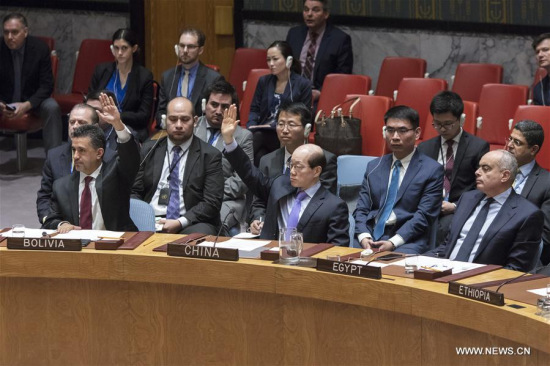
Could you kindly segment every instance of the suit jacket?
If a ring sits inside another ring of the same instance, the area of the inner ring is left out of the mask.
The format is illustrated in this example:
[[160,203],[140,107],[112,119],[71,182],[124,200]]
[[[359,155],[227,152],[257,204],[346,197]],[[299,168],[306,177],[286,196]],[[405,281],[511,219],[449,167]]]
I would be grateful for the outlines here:
[[[224,156],[222,159],[222,167],[224,178],[224,190],[223,201],[228,207],[227,213],[222,209],[220,217],[223,220],[232,207],[234,210],[234,220],[228,220],[228,227],[231,227],[241,220],[244,214],[246,202],[246,197],[247,187],[234,170],[232,166]],[[238,145],[242,147],[249,159],[253,162],[253,153],[252,132],[237,126],[234,137]],[[194,135],[207,143],[207,122],[206,117],[201,117],[198,122],[194,130]],[[220,135],[214,147],[221,152],[224,148],[223,143],[223,139]]]
[[[309,202],[298,223],[297,230],[303,233],[304,242],[319,243],[330,243],[341,246],[349,246],[349,217],[346,203],[321,186]],[[277,220],[279,212],[279,201],[286,196],[296,194],[297,188],[291,186],[289,175],[281,175],[271,178],[263,174],[259,169],[255,167],[241,148],[237,147],[234,151],[224,153],[226,157],[250,190],[261,199],[267,202],[265,220],[260,237],[269,240],[278,240],[279,228]]]
[[[53,184],[55,180],[71,174],[72,157],[71,144],[70,142],[66,142],[61,145],[50,150],[47,155],[42,172],[41,186],[37,194],[37,212],[40,224],[44,224],[47,218],[51,213],[51,203],[53,191]],[[115,158],[117,153],[116,150],[110,149],[106,149],[103,158],[103,162],[108,163]]]
[[[258,82],[250,109],[249,118],[247,122],[247,127],[265,124],[271,113],[270,107],[273,100],[276,86],[277,77],[271,74],[261,76]],[[281,104],[285,101],[302,102],[307,106],[311,106],[312,100],[312,95],[311,82],[298,74],[291,72],[290,81],[286,86],[281,99]]]
[[[314,68],[313,88],[320,90],[327,74],[334,73],[338,73],[351,74],[353,69],[353,55],[351,37],[344,32],[330,24],[327,24],[316,57]],[[286,40],[290,45],[293,51],[293,55],[298,61],[309,29],[305,25],[301,25],[291,28],[288,33]]]
[[[131,188],[139,166],[139,147],[132,137],[128,142],[118,144],[118,157],[108,162],[104,162],[95,184],[98,199],[106,229],[117,231],[137,231],[137,228],[129,216],[130,196]],[[52,211],[44,223],[43,228],[56,229],[60,221],[67,221],[74,225],[79,225],[79,199],[78,195],[80,172],[75,170],[71,175],[67,175],[53,182]]]
[[[393,210],[397,218],[396,224],[397,232],[406,242],[396,250],[422,254],[428,249],[430,229],[440,212],[441,207],[443,182],[443,168],[439,163],[419,152],[415,151],[398,191]],[[388,187],[393,154],[387,154],[380,158],[372,160],[367,166],[354,215],[356,225],[354,234],[368,233],[373,235],[376,220],[384,204]]]
[[[259,168],[262,173],[267,177],[274,178],[281,174],[286,163],[284,158],[285,154],[285,148],[283,147],[262,157],[260,161]],[[320,181],[323,187],[324,187],[332,193],[335,194],[337,189],[337,157],[329,151],[323,150],[327,163],[323,171],[320,176]],[[256,196],[254,196],[250,213],[249,222],[265,216],[266,201],[260,199]]]
[[[527,271],[531,270],[540,245],[541,237],[541,232],[540,228],[543,224],[543,216],[541,211],[529,201],[517,194],[513,190],[483,237],[473,261],[477,263],[501,265],[509,269]],[[450,231],[444,243],[430,253],[431,254],[436,252],[449,258],[459,237],[461,231],[466,221],[472,214],[478,204],[486,195],[482,192],[475,190],[464,193],[458,203],[451,225]]]
[[[463,132],[459,142],[454,162],[451,178],[451,188],[449,198],[449,202],[457,202],[460,197],[464,192],[472,190],[476,188],[475,179],[475,174],[481,157],[489,151],[489,145],[486,141],[464,131]],[[437,161],[441,148],[441,137],[438,136],[421,143],[418,147],[418,151]],[[443,150],[443,154],[446,154],[446,146]]]
[[[26,40],[24,46],[24,56],[21,73],[22,77],[21,88],[21,102],[29,101],[33,109],[37,108],[43,101],[51,96],[54,86],[49,47],[39,39],[29,35]],[[6,103],[12,103],[14,87],[14,71],[12,58],[10,50],[2,40],[0,47],[0,100]]]
[[545,77],[538,83],[537,83],[533,89],[533,103],[536,105],[543,105],[550,106],[550,74]]
[[[128,77],[126,94],[123,100],[119,101],[122,112],[121,119],[126,124],[130,126],[138,132],[140,141],[144,141],[148,137],[147,128],[151,116],[153,105],[153,75],[149,70],[133,61],[132,69]],[[94,71],[88,91],[104,90],[116,69],[116,62],[108,62],[97,65]]]
[[[162,76],[159,93],[159,100],[157,116],[157,122],[160,123],[162,114],[166,114],[166,109],[169,102],[177,96],[178,83],[182,73],[182,66],[178,65],[177,67],[165,71]],[[212,84],[217,79],[222,76],[217,72],[201,63],[199,64],[190,99],[194,106],[195,114],[200,116],[202,114],[201,101],[204,95],[206,88]]]
[[[186,212],[183,216],[188,220],[190,225],[201,223],[208,223],[214,226],[220,226],[220,208],[222,203],[224,182],[221,161],[222,155],[218,150],[197,138],[193,138],[186,159],[184,175],[181,183],[182,187],[182,196],[185,204]],[[142,146],[142,163],[132,189],[132,196],[149,203],[156,191],[161,175],[167,148],[167,136],[157,141],[149,140]],[[153,148],[155,149],[149,154]]]
[[521,195],[531,202],[541,210],[544,216],[544,226],[542,236],[544,246],[542,258],[543,264],[550,262],[550,173],[535,163],[535,165],[528,177],[521,193]]

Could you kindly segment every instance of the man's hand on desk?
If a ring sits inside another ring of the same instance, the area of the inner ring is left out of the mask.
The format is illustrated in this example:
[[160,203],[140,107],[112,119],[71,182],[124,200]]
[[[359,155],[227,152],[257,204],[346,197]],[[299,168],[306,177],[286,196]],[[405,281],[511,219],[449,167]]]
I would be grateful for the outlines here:
[[61,234],[67,233],[68,232],[72,230],[81,230],[81,227],[67,223],[63,223],[57,228],[57,232]]
[[395,248],[394,244],[390,241],[386,241],[380,241],[372,242],[371,245],[372,248],[378,249],[378,251],[393,251]]
[[367,238],[363,238],[360,243],[363,248],[366,249],[372,249],[372,246],[374,242],[371,238],[365,237]]
[[263,226],[264,223],[262,221],[258,220],[253,220],[250,226],[250,232],[255,235],[259,235]]
[[158,221],[158,223],[163,225],[163,227],[162,232],[173,233],[178,233],[182,230],[181,224],[179,220],[169,219],[162,219]]

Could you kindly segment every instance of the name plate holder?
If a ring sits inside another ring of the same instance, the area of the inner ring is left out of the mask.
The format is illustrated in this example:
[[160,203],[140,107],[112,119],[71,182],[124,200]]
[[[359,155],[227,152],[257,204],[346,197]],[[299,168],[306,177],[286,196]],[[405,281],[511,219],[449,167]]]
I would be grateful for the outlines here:
[[61,251],[82,251],[82,242],[78,239],[57,239],[54,237],[29,238],[9,237],[7,239],[7,249],[28,250],[38,250]]
[[448,293],[462,297],[498,306],[504,306],[504,294],[489,290],[471,286],[452,281],[448,283],[449,285]]
[[167,248],[167,253],[169,256],[173,256],[193,258],[214,260],[235,261],[239,261],[239,253],[238,249],[232,249],[215,247],[184,244],[172,243],[168,243]]
[[317,264],[316,269],[320,271],[359,277],[375,279],[382,279],[382,274],[381,267],[377,267],[365,265],[356,264],[348,262],[342,262],[323,259],[317,259]]

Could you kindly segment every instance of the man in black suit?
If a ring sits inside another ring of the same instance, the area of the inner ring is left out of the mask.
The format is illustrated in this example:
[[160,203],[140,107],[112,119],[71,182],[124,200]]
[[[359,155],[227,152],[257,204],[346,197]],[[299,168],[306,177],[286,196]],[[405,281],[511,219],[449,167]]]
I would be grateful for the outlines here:
[[[272,178],[287,172],[287,162],[289,162],[294,151],[300,146],[304,145],[311,129],[312,117],[310,108],[301,103],[290,103],[281,105],[278,112],[276,130],[281,146],[282,147],[262,157],[259,166],[260,171],[267,177]],[[320,181],[323,186],[332,193],[336,193],[337,179],[337,157],[333,154],[323,149],[323,152],[327,162],[320,175]],[[265,215],[266,202],[255,196],[252,203],[251,211],[249,216],[251,224],[250,228],[252,233],[259,234],[262,226],[261,220]]]
[[0,46],[0,118],[20,118],[28,112],[39,115],[44,124],[42,132],[44,140],[44,145],[46,152],[62,143],[62,135],[61,112],[58,104],[51,96],[54,85],[49,48],[44,42],[37,38],[28,35],[28,28],[26,19],[23,15],[16,13],[10,13],[3,20],[3,29],[4,41]]
[[55,181],[53,185],[52,206],[52,211],[43,224],[43,228],[56,229],[62,233],[75,229],[84,229],[126,231],[138,231],[129,214],[130,196],[131,188],[139,166],[139,149],[130,132],[120,120],[120,116],[113,100],[102,95],[101,99],[103,110],[100,114],[102,118],[112,124],[118,137],[118,156],[107,164],[103,160],[105,149],[105,136],[102,130],[96,124],[80,126],[73,131],[71,141],[74,163],[74,172]]
[[232,105],[225,113],[221,131],[225,149],[224,155],[234,168],[248,188],[261,199],[267,202],[265,221],[260,235],[262,239],[277,240],[280,228],[294,228],[303,233],[304,242],[324,242],[342,246],[349,246],[349,228],[348,211],[346,203],[323,187],[318,179],[326,163],[325,155],[320,147],[312,144],[299,146],[293,153],[289,167],[290,175],[283,174],[273,178],[264,175],[253,164],[236,142],[233,136],[238,123],[236,119],[236,106]]
[[457,208],[452,221],[450,231],[445,242],[428,254],[448,258],[459,261],[501,265],[509,269],[524,271],[530,271],[536,265],[538,251],[540,246],[543,221],[543,214],[537,207],[523,197],[515,193],[512,187],[518,168],[517,162],[513,155],[504,150],[495,150],[486,154],[481,158],[476,175],[477,190],[465,192],[458,201]]
[[176,67],[165,71],[162,76],[159,93],[159,102],[157,116],[157,122],[160,123],[163,114],[166,114],[166,107],[169,101],[176,97],[184,97],[188,99],[193,103],[195,112],[198,116],[202,113],[201,100],[206,88],[221,76],[218,72],[206,66],[199,60],[200,56],[203,52],[206,38],[205,34],[201,30],[194,28],[185,28],[181,34],[179,39],[179,43],[175,45],[177,55],[179,63]]
[[459,95],[450,91],[444,91],[437,94],[433,99],[430,105],[430,110],[433,117],[432,125],[440,136],[423,142],[418,146],[418,150],[443,165],[445,172],[444,179],[443,200],[439,219],[436,244],[442,243],[445,239],[456,207],[456,203],[464,192],[475,189],[475,172],[482,156],[489,151],[489,143],[467,132],[462,129],[464,119],[463,114],[464,107],[463,102]]
[[353,69],[353,55],[351,37],[339,29],[327,23],[329,12],[327,0],[305,0],[303,10],[304,25],[294,27],[289,30],[286,39],[293,51],[294,58],[301,61],[302,69],[302,75],[313,82],[313,99],[317,100],[324,80],[327,74],[334,73],[351,74]]
[[547,75],[543,78],[540,79],[533,89],[533,94],[532,98],[535,105],[550,106],[550,33],[543,33],[535,39],[532,45],[535,52],[537,62],[539,67],[543,68],[547,71]]
[[220,212],[224,190],[224,178],[222,168],[222,154],[217,149],[193,135],[194,126],[197,122],[191,101],[185,98],[178,97],[168,102],[166,131],[169,136],[146,142],[142,149],[142,162],[132,190],[132,196],[151,204],[157,217],[161,218],[158,223],[163,225],[163,232],[188,234],[198,232],[206,234],[216,235],[220,226]]
[[507,142],[506,149],[516,157],[519,167],[519,171],[514,183],[513,187],[516,193],[520,194],[542,210],[544,217],[544,225],[542,237],[544,243],[541,258],[542,264],[546,265],[550,263],[550,173],[538,165],[535,160],[536,156],[539,152],[544,140],[544,130],[536,121],[524,120],[519,122],[515,125]]

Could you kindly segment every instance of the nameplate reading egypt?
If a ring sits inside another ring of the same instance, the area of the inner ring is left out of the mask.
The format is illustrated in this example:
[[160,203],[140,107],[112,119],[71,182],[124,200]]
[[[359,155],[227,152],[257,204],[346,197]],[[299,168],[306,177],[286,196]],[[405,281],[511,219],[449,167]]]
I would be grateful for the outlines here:
[[321,271],[360,277],[376,279],[381,279],[382,275],[381,268],[372,266],[356,264],[347,262],[343,262],[327,260],[323,259],[317,259],[317,270]]

